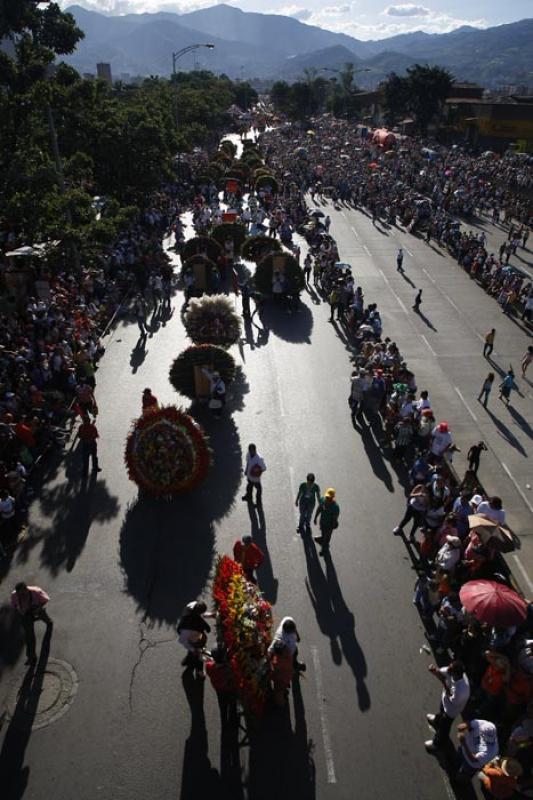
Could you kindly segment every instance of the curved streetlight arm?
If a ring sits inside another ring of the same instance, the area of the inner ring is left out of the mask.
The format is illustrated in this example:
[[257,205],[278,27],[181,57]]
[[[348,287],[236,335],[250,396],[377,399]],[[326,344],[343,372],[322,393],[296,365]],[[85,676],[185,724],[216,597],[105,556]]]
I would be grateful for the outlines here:
[[214,49],[215,45],[211,43],[199,43],[187,46],[177,51],[172,53],[173,70],[173,75],[177,74],[176,73],[176,62],[183,56],[190,52],[200,48],[204,47],[208,49]]

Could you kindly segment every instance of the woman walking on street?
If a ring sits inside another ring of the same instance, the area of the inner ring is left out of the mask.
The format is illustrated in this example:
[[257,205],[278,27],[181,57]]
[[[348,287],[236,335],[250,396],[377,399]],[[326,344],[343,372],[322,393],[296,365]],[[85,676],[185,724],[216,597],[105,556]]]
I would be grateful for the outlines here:
[[529,345],[526,352],[523,357],[521,363],[521,367],[522,377],[526,378],[525,377],[526,372],[529,365],[533,360],[533,345]]
[[499,399],[504,399],[509,406],[511,392],[514,387],[515,389],[514,377],[514,373],[511,367],[507,373],[504,379],[500,385],[500,390]]
[[477,399],[481,402],[482,401],[484,407],[487,408],[489,396],[493,387],[495,376],[494,372],[489,372],[483,384],[479,395]]

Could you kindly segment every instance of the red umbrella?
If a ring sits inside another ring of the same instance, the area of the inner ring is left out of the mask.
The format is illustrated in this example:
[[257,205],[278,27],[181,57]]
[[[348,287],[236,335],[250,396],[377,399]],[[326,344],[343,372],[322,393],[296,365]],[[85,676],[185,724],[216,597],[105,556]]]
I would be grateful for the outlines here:
[[465,609],[476,617],[479,622],[484,622],[497,627],[507,627],[518,624],[526,618],[527,612],[527,605],[521,596],[507,586],[494,581],[481,579],[467,582],[460,591],[460,599]]

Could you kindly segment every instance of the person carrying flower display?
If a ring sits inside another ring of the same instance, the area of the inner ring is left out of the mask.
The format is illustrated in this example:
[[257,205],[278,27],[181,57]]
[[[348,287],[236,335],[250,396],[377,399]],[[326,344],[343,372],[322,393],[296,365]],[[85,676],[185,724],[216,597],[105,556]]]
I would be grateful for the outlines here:
[[143,415],[159,408],[158,399],[152,393],[151,388],[144,388],[142,396],[142,407]]
[[245,576],[248,580],[257,583],[254,573],[260,567],[263,562],[265,557],[263,551],[253,541],[251,535],[243,535],[241,539],[235,542],[233,548],[233,552],[234,560],[241,565]]
[[268,649],[269,656],[271,656],[276,652],[276,647],[280,644],[286,646],[292,657],[294,669],[302,672],[306,670],[306,664],[302,662],[298,661],[298,644],[300,641],[300,636],[293,618],[286,615],[282,620],[276,631],[273,639]]
[[197,677],[204,677],[202,654],[207,642],[207,635],[211,630],[209,625],[204,618],[207,610],[206,603],[195,601],[188,604],[185,608],[182,616],[177,625],[178,641],[184,646],[187,651],[185,658],[180,663],[188,669],[194,669],[196,673]]

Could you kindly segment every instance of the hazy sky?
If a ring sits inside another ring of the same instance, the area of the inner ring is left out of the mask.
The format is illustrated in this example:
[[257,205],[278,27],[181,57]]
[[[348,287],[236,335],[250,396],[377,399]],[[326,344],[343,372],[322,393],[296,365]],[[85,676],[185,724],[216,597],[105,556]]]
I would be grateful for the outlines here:
[[[532,0],[508,0],[507,4],[496,0],[420,0],[420,4],[413,2],[402,2],[387,4],[386,0],[355,0],[351,2],[340,1],[340,5],[324,5],[315,0],[231,0],[231,4],[245,10],[289,15],[307,23],[346,33],[361,39],[381,39],[395,34],[418,30],[429,32],[445,32],[466,24],[482,27],[509,22],[533,16]],[[213,5],[215,0],[133,0],[77,0],[78,4],[97,11],[115,14],[150,12],[159,10],[174,11],[181,13]],[[60,0],[60,4],[64,7],[74,4],[75,0]]]

